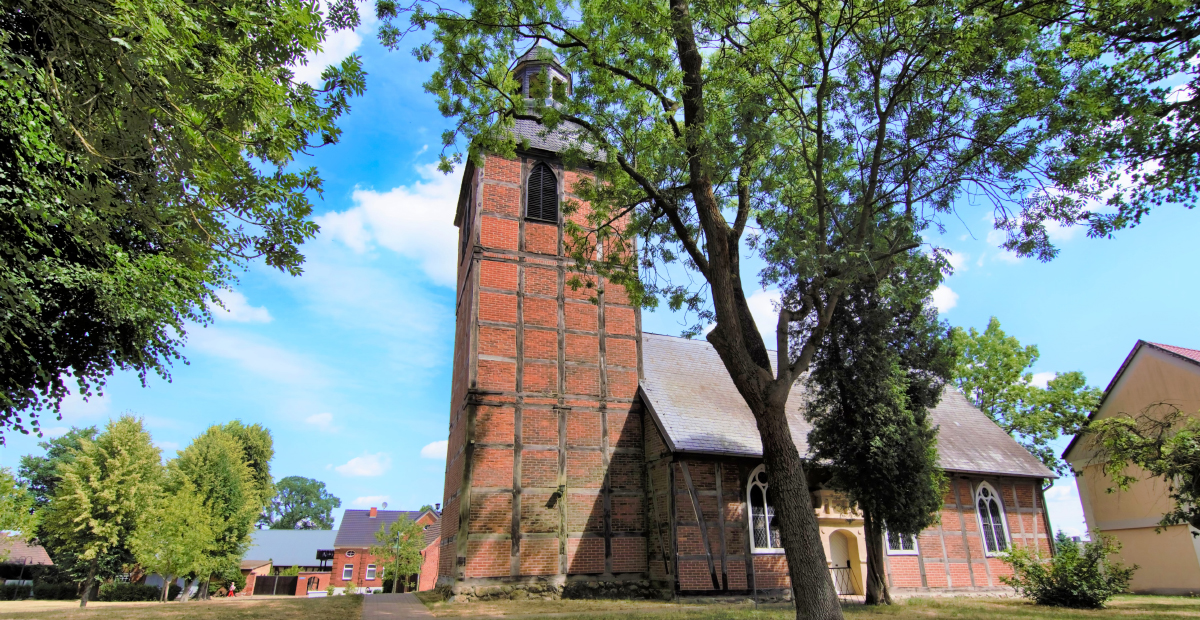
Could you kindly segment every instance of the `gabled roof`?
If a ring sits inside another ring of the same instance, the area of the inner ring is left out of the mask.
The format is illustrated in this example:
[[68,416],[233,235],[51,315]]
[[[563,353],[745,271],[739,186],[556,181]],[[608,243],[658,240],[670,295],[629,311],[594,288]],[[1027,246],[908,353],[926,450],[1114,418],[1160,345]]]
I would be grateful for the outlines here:
[[316,566],[320,564],[315,555],[318,550],[333,550],[337,530],[299,530],[265,529],[251,531],[251,545],[243,556],[244,560],[257,562],[270,560],[275,566]]
[[431,524],[427,525],[424,531],[424,547],[428,547],[440,538],[440,533],[441,524],[440,519]]
[[[677,452],[762,458],[762,446],[754,418],[713,347],[708,342],[645,333],[643,337],[643,359],[645,378],[639,385],[639,394],[661,430],[670,448]],[[940,427],[938,438],[939,463],[946,471],[1046,478],[1056,478],[1054,474],[956,390],[948,387],[937,407],[930,411],[931,422]],[[801,385],[796,385],[787,404],[787,414],[794,442],[802,455],[810,453],[806,440],[811,426],[802,414],[806,396]]]
[[[1145,347],[1152,350],[1157,350],[1177,358],[1200,366],[1200,350],[1186,348],[1170,345],[1149,342],[1139,339],[1124,360],[1106,387],[1102,398],[1093,411],[1089,414],[1088,421],[1092,421],[1102,408],[1114,388],[1136,356]],[[1076,434],[1061,455],[1065,459],[1079,441],[1081,434]]]
[[333,547],[342,548],[365,548],[376,544],[375,534],[385,524],[391,524],[406,516],[413,521],[416,521],[429,511],[437,519],[437,513],[428,510],[424,511],[400,511],[378,510],[375,518],[370,517],[370,510],[359,510],[347,509],[344,514]]
[[43,547],[38,544],[32,544],[24,540],[0,533],[0,556],[5,550],[7,554],[6,563],[34,565],[53,565],[53,561]]

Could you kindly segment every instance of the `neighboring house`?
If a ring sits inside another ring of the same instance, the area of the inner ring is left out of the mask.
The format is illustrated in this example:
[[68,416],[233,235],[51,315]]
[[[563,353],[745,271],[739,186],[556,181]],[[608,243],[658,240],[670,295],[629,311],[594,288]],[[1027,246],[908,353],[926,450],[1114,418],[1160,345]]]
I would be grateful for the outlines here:
[[[1166,594],[1200,594],[1200,541],[1188,525],[1179,525],[1156,532],[1157,525],[1164,514],[1173,508],[1167,482],[1159,478],[1147,478],[1143,469],[1129,472],[1142,478],[1125,491],[1108,492],[1114,483],[1102,473],[1102,463],[1096,462],[1086,435],[1078,435],[1062,455],[1077,473],[1076,480],[1088,527],[1091,531],[1115,537],[1122,545],[1120,556],[1125,563],[1139,565],[1132,578],[1131,587],[1135,592]],[[1200,411],[1200,351],[1139,340],[1110,382],[1091,419],[1101,419],[1123,414],[1138,416],[1155,404],[1169,404],[1192,416]]]
[[[370,547],[377,544],[375,535],[383,525],[393,523],[405,516],[414,521],[428,526],[439,522],[439,514],[434,511],[398,511],[380,510],[373,507],[368,510],[346,510],[341,521],[334,545],[331,580],[336,592],[352,591],[357,592],[382,590],[385,577],[382,566],[369,551]],[[401,591],[411,590],[410,582],[419,582],[418,576],[409,576],[402,585]]]
[[[423,558],[422,565],[418,578],[418,591],[425,591],[433,589],[436,585],[438,575],[439,553],[441,541],[440,533],[441,523],[440,519],[425,526],[424,548],[421,553]],[[436,505],[440,508],[440,504]]]
[[276,583],[270,582],[269,591],[264,592],[264,586],[255,589],[259,576],[274,576],[298,567],[299,573],[296,586],[289,586],[286,590],[287,595],[301,595],[307,592],[324,592],[330,583],[330,571],[329,558],[332,556],[337,530],[298,530],[264,529],[251,531],[251,544],[241,561],[241,572],[248,578],[243,593],[267,594],[280,593]]
[[[517,119],[513,130],[521,139],[514,159],[486,153],[466,164],[455,221],[460,230],[456,335],[438,582],[463,593],[480,586],[585,589],[590,595],[675,592],[785,595],[788,579],[762,464],[761,445],[754,420],[713,348],[706,342],[641,333],[640,314],[620,286],[607,281],[573,289],[560,202],[572,198],[575,182],[592,178],[589,168],[566,169],[559,155],[570,145],[569,132],[543,132],[535,120]],[[1013,545],[1051,551],[1042,488],[1055,475],[952,388],[931,415],[940,427],[940,462],[951,478],[940,522],[914,539],[892,538],[885,571],[896,590],[1003,588],[998,578],[1009,571],[998,555]],[[861,519],[820,482],[828,475],[810,463],[812,491],[826,554],[841,592],[862,592],[865,553]],[[532,51],[517,62],[513,74],[526,93],[531,76],[558,81],[569,92],[572,76],[557,62]],[[797,389],[787,409],[800,454],[807,454],[803,393]],[[587,226],[585,207],[568,217]]]
[[0,534],[0,556],[5,556],[0,565],[0,583],[25,583],[32,585],[33,580],[41,571],[44,567],[53,566],[53,561],[43,547],[35,542],[29,542],[22,539],[10,537],[4,534]]

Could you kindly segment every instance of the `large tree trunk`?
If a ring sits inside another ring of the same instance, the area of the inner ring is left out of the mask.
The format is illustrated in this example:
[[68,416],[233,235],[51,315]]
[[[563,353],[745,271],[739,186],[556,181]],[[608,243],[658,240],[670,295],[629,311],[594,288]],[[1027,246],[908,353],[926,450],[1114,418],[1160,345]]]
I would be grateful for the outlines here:
[[201,582],[197,594],[197,600],[209,600],[209,591],[210,577],[205,577]]
[[883,568],[884,558],[884,551],[883,530],[880,524],[874,522],[873,518],[869,511],[863,509],[864,529],[868,565],[865,604],[870,605],[891,605],[892,601]]
[[170,585],[171,585],[175,577],[170,575],[166,575],[162,578],[164,579],[160,598],[160,602],[164,603],[168,602]]
[[195,582],[197,578],[192,578],[190,579],[186,579],[182,590],[178,597],[180,601],[185,602],[189,600],[189,592],[192,586]]
[[92,560],[89,566],[89,571],[84,585],[84,589],[80,601],[80,607],[84,609],[87,605],[91,591],[95,582],[98,568],[98,564],[97,560]]
[[393,584],[392,593],[394,594],[398,592],[398,589],[400,580],[399,575],[399,571],[396,571],[396,573],[393,577]]
[[775,520],[779,523],[792,586],[797,620],[839,620],[843,618],[839,600],[828,567],[802,461],[791,435],[783,406],[779,405],[757,415]]

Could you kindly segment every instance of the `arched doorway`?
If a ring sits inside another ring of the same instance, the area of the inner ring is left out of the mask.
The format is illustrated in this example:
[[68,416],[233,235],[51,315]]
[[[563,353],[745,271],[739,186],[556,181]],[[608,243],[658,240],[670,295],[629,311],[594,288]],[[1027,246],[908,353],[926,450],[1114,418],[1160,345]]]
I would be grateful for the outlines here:
[[855,595],[864,593],[859,573],[860,562],[857,537],[853,533],[846,530],[836,530],[829,536],[829,547],[830,551],[829,564],[832,578],[838,595]]

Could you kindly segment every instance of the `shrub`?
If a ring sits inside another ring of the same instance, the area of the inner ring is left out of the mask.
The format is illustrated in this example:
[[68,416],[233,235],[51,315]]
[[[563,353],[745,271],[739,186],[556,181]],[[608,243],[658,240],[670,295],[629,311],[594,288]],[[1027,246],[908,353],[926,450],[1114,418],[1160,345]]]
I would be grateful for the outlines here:
[[79,597],[79,589],[77,585],[72,583],[57,583],[37,582],[33,587],[33,594],[32,598],[42,600],[71,600]]
[[5,584],[0,585],[0,601],[22,600],[30,597],[32,587],[29,585]]
[[162,588],[143,584],[117,582],[101,585],[98,600],[108,602],[130,602],[153,601],[159,600]]
[[1049,560],[1027,549],[1016,549],[1006,555],[1004,561],[1012,567],[1014,575],[1010,577],[1002,576],[1001,580],[1038,604],[1074,608],[1100,609],[1112,597],[1127,590],[1132,574],[1139,566],[1126,567],[1108,557],[1120,550],[1120,544],[1111,538],[1095,533],[1091,542],[1077,543],[1060,531],[1056,537],[1056,554]]

